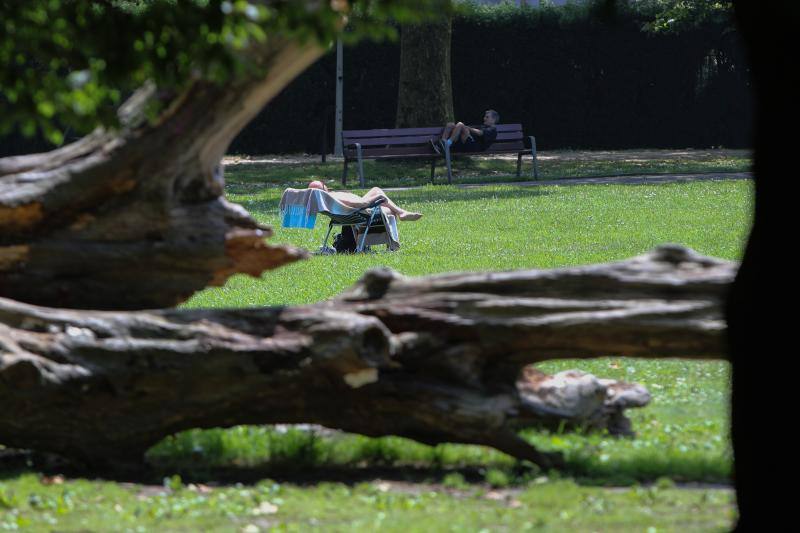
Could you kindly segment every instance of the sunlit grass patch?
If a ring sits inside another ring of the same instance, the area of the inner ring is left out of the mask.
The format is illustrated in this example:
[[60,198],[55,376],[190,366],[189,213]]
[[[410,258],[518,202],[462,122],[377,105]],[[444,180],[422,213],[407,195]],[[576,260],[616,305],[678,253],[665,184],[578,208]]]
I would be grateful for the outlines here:
[[239,426],[225,430],[219,429],[186,431],[166,439],[149,451],[150,462],[171,467],[190,467],[200,464],[211,467],[242,466],[270,466],[283,472],[314,467],[352,467],[395,466],[450,468],[485,466],[512,467],[515,461],[503,453],[485,447],[444,444],[433,447],[398,437],[373,438],[311,426]]
[[[735,260],[741,255],[751,215],[751,183],[743,181],[706,182],[627,186],[615,185],[524,187],[497,186],[468,189],[440,186],[393,192],[391,196],[408,209],[424,213],[422,221],[399,223],[401,250],[390,254],[380,249],[374,254],[319,256],[265,274],[259,279],[236,275],[224,287],[208,289],[197,294],[186,305],[212,307],[299,304],[328,299],[351,285],[370,267],[387,266],[411,276],[451,271],[470,271],[557,267],[626,259],[666,242],[684,244],[704,254]],[[314,230],[279,228],[278,205],[281,189],[264,188],[249,194],[230,194],[230,199],[242,203],[260,222],[273,225],[277,230],[272,242],[282,242],[312,250],[319,249],[328,226],[321,216]]]
[[524,489],[473,487],[451,482],[449,487],[380,481],[354,484],[330,483],[302,486],[265,479],[253,485],[209,486],[183,483],[179,477],[166,478],[162,487],[93,480],[65,480],[58,484],[43,484],[39,475],[25,474],[12,481],[0,481],[0,531],[305,531],[313,528],[328,531],[392,531],[403,532],[500,530],[505,531],[688,531],[728,531],[735,519],[734,497],[730,489],[677,489],[667,483],[616,490],[580,486],[570,481],[539,479]]
[[[195,296],[186,306],[230,307],[310,303],[334,296],[354,283],[371,266],[388,266],[411,276],[453,271],[547,268],[619,260],[645,252],[664,242],[684,244],[704,254],[730,259],[740,258],[751,215],[751,183],[742,180],[658,185],[616,185],[517,187],[500,186],[465,189],[454,187],[426,187],[393,193],[398,202],[426,215],[420,222],[400,223],[401,251],[359,255],[319,256],[266,274],[260,279],[236,277],[221,288],[209,289]],[[583,361],[554,361],[541,365],[549,373],[573,367],[602,376],[643,383],[654,397],[650,407],[630,411],[638,436],[634,439],[618,439],[597,434],[524,432],[525,437],[543,449],[564,451],[573,475],[603,482],[627,483],[667,476],[678,480],[723,481],[730,479],[731,465],[727,420],[729,381],[727,363],[671,360],[652,361],[612,358]],[[208,458],[218,464],[231,460],[287,464],[285,459],[263,450],[284,438],[299,451],[294,456],[297,464],[320,465],[388,464],[423,464],[447,467],[481,466],[513,472],[514,460],[483,447],[448,445],[429,447],[397,438],[373,439],[343,434],[321,437],[300,433],[275,434],[273,429],[240,429],[197,432],[175,438],[175,445],[183,439],[232,438],[237,435],[251,444],[237,443]],[[277,224],[279,191],[267,188],[251,195],[231,195],[244,204],[264,223]],[[325,229],[322,223],[314,231],[278,229],[274,240],[313,249],[320,245]]]

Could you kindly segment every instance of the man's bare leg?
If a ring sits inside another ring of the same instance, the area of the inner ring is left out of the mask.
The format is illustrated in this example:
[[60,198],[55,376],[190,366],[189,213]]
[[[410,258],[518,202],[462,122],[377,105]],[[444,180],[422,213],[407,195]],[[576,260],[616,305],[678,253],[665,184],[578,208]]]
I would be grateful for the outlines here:
[[371,202],[381,197],[385,198],[385,202],[380,206],[386,208],[390,211],[402,221],[409,221],[416,220],[422,217],[422,214],[418,213],[410,212],[399,207],[387,196],[383,190],[377,187],[375,187],[362,196],[362,199]]
[[455,142],[458,139],[462,137],[465,131],[468,133],[468,127],[461,122],[455,123],[455,125],[448,138],[451,142]]
[[451,132],[452,132],[456,125],[456,124],[452,122],[448,122],[445,126],[443,131],[441,140],[443,141],[447,140],[450,136]]

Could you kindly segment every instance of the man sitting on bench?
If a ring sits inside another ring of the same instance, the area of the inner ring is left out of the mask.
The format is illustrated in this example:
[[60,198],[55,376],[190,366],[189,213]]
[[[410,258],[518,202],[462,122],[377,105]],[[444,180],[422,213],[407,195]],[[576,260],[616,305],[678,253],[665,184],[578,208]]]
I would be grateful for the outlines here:
[[455,123],[450,122],[444,127],[442,138],[437,141],[431,140],[433,148],[436,153],[441,154],[445,145],[450,146],[450,150],[454,152],[480,152],[486,150],[497,137],[497,131],[495,126],[499,121],[499,114],[494,110],[489,109],[485,112],[482,125],[478,128],[472,128],[461,122]]
[[374,187],[361,197],[352,193],[340,191],[330,191],[324,183],[320,181],[313,181],[309,183],[308,188],[319,189],[329,193],[333,197],[342,204],[349,207],[358,208],[366,207],[380,198],[386,199],[381,205],[381,209],[396,216],[400,221],[414,221],[421,218],[422,214],[414,212],[410,212],[401,208],[388,198],[382,189]]

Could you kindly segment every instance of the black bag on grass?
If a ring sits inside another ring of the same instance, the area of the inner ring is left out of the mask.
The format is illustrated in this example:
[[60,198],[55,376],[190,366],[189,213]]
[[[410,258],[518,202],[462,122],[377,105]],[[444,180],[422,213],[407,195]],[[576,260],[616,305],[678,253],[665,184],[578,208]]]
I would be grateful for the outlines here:
[[335,236],[333,243],[333,245],[337,253],[355,253],[357,246],[354,232],[352,226],[343,226],[341,233]]

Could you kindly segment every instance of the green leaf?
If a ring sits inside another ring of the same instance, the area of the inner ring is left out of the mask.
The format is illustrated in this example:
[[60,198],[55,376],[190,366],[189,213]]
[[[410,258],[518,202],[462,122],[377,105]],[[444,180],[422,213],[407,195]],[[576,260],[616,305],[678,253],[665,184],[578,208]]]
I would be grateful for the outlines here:
[[40,114],[47,118],[50,118],[54,116],[56,108],[53,102],[47,101],[40,101],[37,105],[37,109]]

